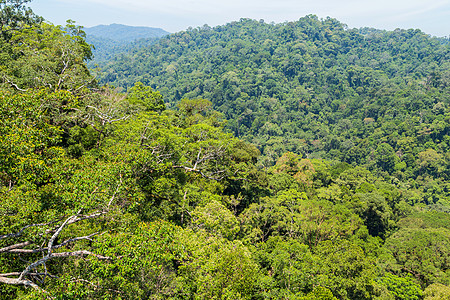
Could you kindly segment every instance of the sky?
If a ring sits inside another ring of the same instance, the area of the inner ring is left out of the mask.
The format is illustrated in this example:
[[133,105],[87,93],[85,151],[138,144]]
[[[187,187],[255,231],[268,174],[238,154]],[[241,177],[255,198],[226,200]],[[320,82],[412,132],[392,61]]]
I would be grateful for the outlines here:
[[393,30],[397,28],[408,29],[420,29],[430,35],[442,37],[450,35],[450,0],[276,0],[161,0],[157,1],[149,0],[33,0],[30,4],[35,13],[42,16],[48,21],[56,25],[64,25],[68,19],[74,20],[78,24],[86,27],[90,27],[101,24],[106,25],[115,23],[133,26],[146,26],[160,28],[173,33],[184,30],[190,27],[194,28],[207,24],[211,26],[223,25],[232,21],[237,21],[241,18],[262,19],[268,23],[273,22],[278,23],[288,21],[295,21],[309,14],[314,14],[321,18],[332,17],[347,25],[351,28],[370,27],[380,29]]

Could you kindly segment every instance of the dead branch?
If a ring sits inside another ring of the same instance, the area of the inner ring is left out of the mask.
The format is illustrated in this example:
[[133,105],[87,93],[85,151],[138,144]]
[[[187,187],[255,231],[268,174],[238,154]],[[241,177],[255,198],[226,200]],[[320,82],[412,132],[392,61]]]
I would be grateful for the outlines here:
[[[203,177],[211,180],[220,181],[226,177],[225,173],[226,171],[225,169],[215,170],[209,170],[205,171],[205,169],[213,169],[215,168],[210,168],[205,164],[212,161],[219,159],[225,155],[226,149],[223,145],[215,149],[213,148],[208,149],[200,148],[194,158],[191,162],[192,167],[187,165],[174,165],[173,168],[183,169],[188,172],[195,172],[199,174]],[[219,166],[216,161],[216,168],[220,167]],[[220,176],[216,176],[216,175],[224,174]]]
[[[47,273],[30,273],[27,275],[34,276],[44,276],[42,275],[48,276],[54,278],[58,278],[57,276],[51,275]],[[18,272],[10,272],[12,273],[8,273],[0,274],[0,277],[18,276],[22,273]]]
[[[13,253],[17,253],[28,254],[44,252],[49,250],[48,246],[44,248],[30,249],[24,249],[19,247],[22,246],[26,246],[32,244],[31,242],[27,242],[23,243],[10,246],[0,249],[5,251],[0,251],[0,253],[4,252]],[[76,242],[82,240],[87,240],[92,241],[92,237],[99,234],[99,232],[96,232],[89,235],[85,236],[68,239],[61,243],[52,247],[52,249],[57,249],[67,245],[70,243]]]
[[109,124],[120,121],[128,119],[129,117],[128,115],[122,116],[124,117],[114,119],[114,117],[102,112],[96,107],[88,105],[87,107],[92,109],[95,110],[96,114],[96,115],[101,121],[102,126],[106,125],[104,124]]
[[[69,217],[56,231],[53,235],[49,240],[48,245],[48,252],[47,256],[50,256],[52,251],[53,245],[54,242],[68,222],[76,218],[76,215]],[[78,214],[81,212],[79,211],[77,214]]]
[[11,86],[17,90],[22,92],[26,92],[27,90],[19,88],[18,85],[9,80],[6,76],[3,76],[3,80],[4,79],[6,83],[10,84]]
[[7,235],[0,236],[0,240],[7,238],[13,238],[18,237],[22,235],[23,231],[31,227],[41,226],[45,226],[53,224],[60,221],[62,218],[61,219],[57,219],[47,223],[32,224],[25,226],[15,233],[5,234]]
[[12,278],[4,277],[0,276],[0,283],[2,283],[14,285],[20,285],[29,286],[37,290],[41,290],[39,286],[31,281],[29,280],[21,280],[16,278]]
[[[38,246],[38,248],[32,249],[25,249],[25,247],[35,244],[31,240],[7,246],[0,249],[0,253],[19,253],[23,254],[42,253],[47,253],[44,257],[28,264],[28,266],[21,272],[13,272],[0,274],[0,283],[16,285],[20,285],[32,287],[38,290],[42,290],[37,283],[43,284],[47,276],[52,277],[56,277],[47,273],[46,263],[51,260],[56,258],[81,257],[92,256],[100,260],[110,260],[113,258],[93,253],[87,250],[83,250],[63,252],[56,253],[55,250],[74,242],[82,240],[92,240],[91,238],[100,232],[92,233],[88,235],[67,239],[61,243],[55,245],[55,242],[65,228],[70,225],[81,221],[99,217],[109,211],[101,211],[86,215],[81,215],[79,210],[77,213],[69,217],[60,225],[52,229],[48,229],[37,236],[42,236],[45,234],[52,234],[48,241],[47,247]],[[20,237],[27,228],[38,226],[42,226],[49,225],[61,221],[62,217],[51,222],[38,224],[33,224],[25,226],[18,232],[1,236],[2,239]],[[108,204],[108,209],[112,203],[120,187],[121,181]],[[39,266],[43,267],[45,272],[37,272]],[[15,278],[10,278],[10,276],[18,276]],[[26,277],[31,278],[31,280]]]
[[27,241],[25,242],[12,245],[2,248],[0,248],[0,253],[9,252],[13,252],[13,250],[17,250],[19,248],[25,247],[32,244],[32,242],[31,241]]
[[67,244],[75,242],[82,240],[85,240],[92,241],[92,237],[99,234],[99,232],[96,232],[89,235],[80,237],[79,237],[68,239],[57,245],[53,246],[53,249],[57,249],[67,245]]
[[114,200],[116,195],[118,192],[122,183],[122,174],[120,174],[120,180],[118,185],[117,186],[115,191],[113,195],[108,203],[107,208],[109,209],[110,206]]

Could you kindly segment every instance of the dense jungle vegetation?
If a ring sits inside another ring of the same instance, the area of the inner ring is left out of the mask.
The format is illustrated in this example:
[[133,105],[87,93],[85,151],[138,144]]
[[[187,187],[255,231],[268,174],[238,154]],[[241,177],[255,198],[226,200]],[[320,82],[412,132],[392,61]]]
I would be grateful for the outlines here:
[[162,39],[157,45],[139,49],[103,66],[102,82],[129,89],[137,80],[158,89],[173,107],[182,99],[204,98],[211,101],[214,109],[222,113],[228,121],[226,127],[238,137],[256,145],[262,153],[260,163],[266,167],[272,166],[287,150],[309,158],[336,160],[355,166],[363,166],[378,176],[400,183],[413,193],[410,201],[431,204],[441,203],[442,209],[448,211],[450,162],[449,151],[449,117],[450,53],[447,39],[432,38],[419,30],[398,30],[391,32],[369,29],[347,29],[345,25],[332,18],[321,20],[314,16],[307,16],[294,23],[272,24],[247,19],[214,28],[204,27],[177,33]]
[[[85,65],[93,54],[81,28],[70,21],[65,27],[48,24],[26,7],[27,0],[6,0],[0,2],[0,299],[445,299],[450,298],[449,131],[449,47],[446,39],[432,38],[417,30],[380,31],[371,29],[351,30],[332,18],[321,20],[311,15],[292,23],[270,24],[246,19],[215,28],[203,27],[167,36],[154,45],[119,56],[104,66],[99,83]],[[122,87],[120,92],[106,82]]]

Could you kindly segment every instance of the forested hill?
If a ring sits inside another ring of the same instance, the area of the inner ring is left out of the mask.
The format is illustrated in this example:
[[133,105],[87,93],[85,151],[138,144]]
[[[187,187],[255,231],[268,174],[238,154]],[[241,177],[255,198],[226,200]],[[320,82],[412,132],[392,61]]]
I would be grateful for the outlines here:
[[434,38],[418,30],[406,30],[384,31],[367,28],[349,29],[337,20],[329,18],[321,20],[314,16],[306,16],[295,22],[272,24],[246,19],[213,28],[206,26],[177,33],[163,38],[155,45],[135,51],[104,66],[103,82],[126,88],[139,81],[158,89],[172,107],[182,98],[204,98],[212,101],[214,108],[223,113],[228,121],[227,126],[235,135],[257,144],[263,155],[259,162],[269,167],[287,150],[311,158],[323,158],[342,161],[354,165],[363,165],[381,176],[401,181],[405,186],[418,187],[428,196],[414,197],[431,204],[450,197],[448,181],[450,172],[449,142],[450,124],[449,104],[450,100],[450,49],[445,39]]

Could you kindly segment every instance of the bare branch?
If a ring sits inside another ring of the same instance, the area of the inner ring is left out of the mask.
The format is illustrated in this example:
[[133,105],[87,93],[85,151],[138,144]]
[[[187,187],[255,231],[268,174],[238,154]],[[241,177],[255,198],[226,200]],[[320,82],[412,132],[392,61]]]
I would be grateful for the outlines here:
[[122,174],[120,174],[120,179],[119,184],[118,184],[116,189],[107,206],[108,210],[110,206],[114,200],[116,195],[117,194],[122,183]]
[[[23,249],[19,249],[27,246],[33,244],[31,241],[26,241],[24,242],[8,246],[0,249],[0,253],[10,252],[14,253],[32,253],[41,252],[45,249],[47,250],[48,248],[42,248],[34,250]],[[90,215],[81,216],[77,217],[78,216],[73,216],[67,219],[65,225],[70,225],[81,221],[99,217],[100,216],[107,213],[107,211],[103,211],[101,212],[97,212]],[[40,226],[44,226],[52,224],[57,222],[61,220],[60,217],[59,219],[46,223],[28,225],[24,227],[18,232],[0,236],[0,240],[7,238],[12,238],[21,236],[24,230],[31,227]],[[49,229],[45,231],[45,234],[54,233],[54,234],[58,231],[54,229]],[[71,240],[78,240],[90,238],[94,234],[84,237],[78,237]],[[54,247],[58,248],[62,246],[61,244]],[[59,228],[61,229],[61,225]]]
[[[17,232],[0,236],[0,240],[8,238],[14,238],[22,236],[25,230],[31,227],[42,226],[47,226],[61,221],[66,218],[61,224],[48,229],[44,229],[43,232],[36,234],[39,236],[52,235],[48,240],[47,247],[43,247],[46,244],[38,245],[32,240],[17,243],[0,248],[0,253],[18,253],[23,254],[44,253],[45,256],[33,262],[25,262],[29,265],[21,272],[13,272],[0,274],[0,283],[29,286],[42,291],[38,284],[44,284],[46,277],[55,277],[47,272],[46,262],[56,258],[79,257],[92,256],[100,260],[110,260],[113,258],[93,253],[87,250],[72,251],[55,253],[54,251],[71,243],[83,240],[92,240],[91,238],[100,232],[92,233],[88,235],[71,238],[67,239],[61,243],[55,245],[56,240],[67,226],[86,220],[97,218],[107,213],[119,190],[122,183],[122,176],[118,185],[114,193],[109,201],[107,209],[86,215],[80,215],[81,210],[69,217],[64,216],[47,223],[32,224],[23,227]],[[36,249],[24,249],[31,245],[35,245]],[[17,276],[17,278],[10,278],[10,276]],[[41,273],[37,270],[41,268]]]
[[7,83],[9,84],[17,90],[22,92],[26,92],[27,90],[22,89],[18,87],[18,85],[12,82],[5,76],[3,76],[3,77],[6,82]]
[[[51,275],[47,273],[30,273],[27,275],[34,276],[40,276],[45,275],[54,278],[58,278],[57,276]],[[18,276],[20,275],[20,272],[10,272],[12,273],[8,273],[0,274],[0,277]]]
[[18,278],[18,280],[23,280],[24,276],[25,276],[33,269],[43,264],[52,258],[50,255],[48,255],[43,258],[31,264],[24,270],[23,270]]
[[95,257],[100,260],[112,260],[112,258],[110,257],[106,257],[101,255],[95,254],[89,251],[85,250],[78,250],[80,251],[67,252],[55,253],[51,253],[39,260],[31,264],[23,271],[22,272],[18,278],[18,280],[23,280],[24,276],[28,275],[32,269],[34,269],[41,265],[46,263],[48,261],[53,258],[63,258],[77,256],[86,256],[91,255]]
[[13,249],[9,251],[6,252],[10,253],[14,253],[29,254],[38,253],[43,252],[48,250],[48,248],[38,248],[36,249]]
[[[195,172],[199,174],[203,177],[207,179],[218,181],[220,181],[226,177],[226,176],[215,177],[208,175],[201,171],[202,170],[192,168],[185,166],[173,166],[173,168],[176,168],[183,169],[189,172]],[[219,171],[212,172],[211,175],[219,174],[224,173],[227,171],[225,170],[217,170]]]
[[[48,257],[49,255],[50,257],[53,245],[53,244],[55,240],[59,235],[63,229],[68,223],[70,221],[76,218],[76,216],[71,216],[60,226],[49,240],[48,245]],[[80,213],[79,211],[78,213]]]
[[71,243],[82,240],[87,240],[92,241],[92,239],[91,238],[96,235],[100,233],[98,232],[96,232],[86,236],[73,238],[66,240],[63,242],[57,245],[53,246],[53,249],[57,249],[62,247],[70,243]]
[[115,119],[111,116],[109,116],[105,113],[102,112],[96,107],[88,105],[87,107],[95,110],[96,111],[96,115],[101,121],[102,119],[102,125],[105,125],[106,123],[110,124],[116,122],[128,119],[130,115],[126,115],[120,118]]
[[53,253],[52,252],[51,257],[59,257],[66,258],[64,257],[82,256],[86,256],[91,255],[100,260],[111,260],[114,258],[96,254],[86,250],[81,250],[77,251],[69,252]]
[[0,236],[0,240],[7,238],[11,238],[18,237],[22,235],[23,231],[31,227],[42,226],[44,226],[52,224],[60,221],[62,219],[57,219],[50,222],[46,223],[33,224],[25,226],[16,233],[7,234],[2,236]]
[[28,246],[29,245],[33,243],[29,241],[27,241],[25,242],[12,245],[2,248],[0,248],[0,253],[9,252],[13,252],[10,250],[13,250]]
[[102,212],[97,212],[90,215],[88,215],[77,217],[71,220],[66,224],[69,225],[76,223],[80,221],[96,218],[109,212],[107,211],[100,211]]
[[28,286],[32,287],[37,290],[41,290],[41,288],[36,284],[29,280],[25,280],[14,278],[9,278],[0,276],[0,283],[4,283],[14,285],[21,285]]
[[[87,255],[91,254],[100,259],[108,259],[102,256],[99,256],[88,251],[65,252],[63,253],[52,253],[53,245],[54,242],[64,228],[66,226],[77,222],[83,220],[91,218],[94,216],[99,216],[103,213],[98,213],[87,216],[85,216],[78,218],[76,214],[66,219],[61,226],[57,229],[49,240],[47,249],[48,251],[47,255],[41,259],[31,264],[24,270],[23,270],[18,279],[18,280],[22,280],[32,270],[45,263],[52,258],[57,257],[65,257],[74,256]],[[23,251],[27,251],[24,248]]]
[[[48,247],[44,248],[30,249],[19,249],[21,245],[22,246],[26,246],[32,244],[30,241],[23,243],[10,246],[0,249],[0,253],[4,252],[13,253],[18,253],[27,254],[43,252],[48,251]],[[67,244],[82,240],[87,240],[92,241],[92,237],[100,233],[96,232],[89,235],[85,236],[68,239],[61,243],[52,247],[52,249],[57,249],[67,245]]]
[[197,155],[197,159],[194,165],[193,170],[197,170],[197,166],[200,161],[201,163],[200,157],[201,151],[202,153],[202,149],[201,146]]

